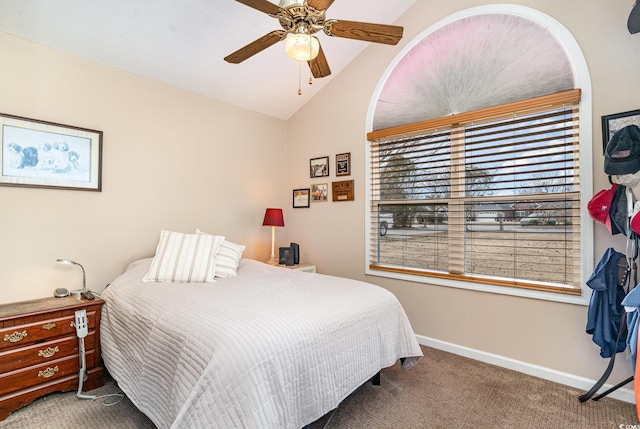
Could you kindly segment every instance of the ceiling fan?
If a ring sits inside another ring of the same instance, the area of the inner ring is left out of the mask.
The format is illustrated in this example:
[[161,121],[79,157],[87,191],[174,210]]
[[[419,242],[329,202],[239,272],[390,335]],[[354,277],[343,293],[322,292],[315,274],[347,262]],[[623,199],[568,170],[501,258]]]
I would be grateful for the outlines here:
[[240,63],[276,43],[285,39],[285,48],[287,53],[291,58],[308,63],[312,74],[315,78],[322,78],[331,74],[330,68],[318,39],[313,35],[321,30],[329,36],[333,36],[393,45],[399,42],[403,34],[403,27],[352,21],[329,19],[325,17],[326,10],[331,6],[334,0],[280,0],[279,6],[266,0],[235,0],[241,3],[265,13],[274,18],[278,19],[282,29],[273,31],[250,43],[224,58],[227,62],[236,64]]

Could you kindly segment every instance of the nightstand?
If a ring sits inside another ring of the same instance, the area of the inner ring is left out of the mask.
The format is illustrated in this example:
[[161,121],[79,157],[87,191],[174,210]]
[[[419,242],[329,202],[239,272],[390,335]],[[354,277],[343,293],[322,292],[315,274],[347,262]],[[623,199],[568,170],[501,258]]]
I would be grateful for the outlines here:
[[73,297],[53,298],[41,299],[0,305],[0,421],[4,420],[12,412],[30,403],[39,397],[52,392],[78,390],[79,358],[79,344],[74,324],[76,310],[86,309],[89,332],[85,340],[87,378],[82,386],[85,392],[104,385],[104,372],[100,351],[99,331],[102,306],[105,302],[97,297],[93,300],[79,300]]
[[316,267],[315,265],[307,264],[298,264],[293,266],[279,265],[282,267],[287,268],[293,270],[301,271],[305,272],[314,273],[316,272]]

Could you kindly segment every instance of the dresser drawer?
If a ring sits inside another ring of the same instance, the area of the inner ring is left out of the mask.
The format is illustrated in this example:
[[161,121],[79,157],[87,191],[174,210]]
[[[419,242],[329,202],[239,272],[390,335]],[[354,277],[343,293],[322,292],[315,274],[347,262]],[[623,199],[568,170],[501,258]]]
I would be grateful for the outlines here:
[[[78,356],[79,344],[79,339],[75,336],[66,336],[53,340],[0,352],[0,367],[4,373],[28,366],[51,361],[71,355]],[[95,336],[93,331],[85,339],[85,349],[90,350],[94,348],[95,344]]]
[[[5,373],[0,376],[0,396],[8,393],[51,381],[70,375],[76,374],[79,370],[79,356],[73,355],[41,364]],[[87,359],[93,359],[94,350],[87,353]]]
[[[29,344],[39,342],[59,336],[67,335],[75,332],[74,319],[75,321],[75,313],[65,316],[43,320],[32,323],[19,324],[9,327],[0,328],[0,351],[5,349],[17,347],[25,344]],[[96,314],[95,311],[87,311],[87,322],[90,329],[95,327]]]

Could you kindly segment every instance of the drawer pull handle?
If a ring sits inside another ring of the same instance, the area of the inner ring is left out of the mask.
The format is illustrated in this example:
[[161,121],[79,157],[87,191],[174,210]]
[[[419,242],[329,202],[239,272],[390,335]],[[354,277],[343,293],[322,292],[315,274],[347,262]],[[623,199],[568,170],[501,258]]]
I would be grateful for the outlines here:
[[59,350],[58,346],[54,347],[47,347],[49,348],[43,350],[39,350],[38,355],[39,356],[47,358],[54,356]]
[[56,327],[56,323],[54,322],[50,322],[52,323],[48,323],[42,326],[42,328],[46,330],[50,330]]
[[47,367],[44,371],[39,371],[38,373],[38,377],[47,378],[51,377],[56,373],[60,370],[59,369],[58,366],[56,366],[52,368],[51,367]]
[[72,320],[70,323],[70,327],[71,327],[75,328],[75,324]]
[[9,341],[7,342],[15,343],[20,341],[28,335],[27,331],[26,330],[22,332],[17,331],[9,335],[9,334],[5,335],[4,337],[4,341]]

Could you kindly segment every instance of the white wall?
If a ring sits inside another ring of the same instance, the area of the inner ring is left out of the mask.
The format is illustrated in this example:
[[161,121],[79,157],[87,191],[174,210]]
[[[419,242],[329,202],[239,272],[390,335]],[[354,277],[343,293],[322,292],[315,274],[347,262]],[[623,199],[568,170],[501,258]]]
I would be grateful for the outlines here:
[[153,256],[161,228],[192,233],[196,228],[222,235],[247,246],[246,256],[266,261],[270,253],[270,229],[261,226],[266,206],[288,206],[290,195],[278,185],[286,181],[286,122],[238,108],[70,55],[0,32],[0,50],[3,60],[0,69],[0,112],[20,116],[103,131],[102,192],[73,191],[0,186],[0,303],[50,296],[56,287],[80,288],[81,272],[78,268],[54,263],[58,257],[79,261],[86,269],[88,287],[99,292],[134,259]]
[[[317,265],[320,272],[367,280],[390,289],[401,300],[417,334],[433,339],[596,380],[609,362],[599,357],[599,349],[585,332],[587,307],[580,305],[566,304],[478,292],[365,276],[364,177],[367,111],[378,81],[395,56],[417,35],[436,22],[463,9],[489,3],[483,1],[463,0],[452,2],[420,0],[395,23],[404,27],[404,38],[397,47],[372,45],[316,97],[288,121],[289,143],[289,184],[292,189],[323,181],[319,179],[310,180],[307,172],[308,158],[329,155],[333,166],[335,153],[351,152],[356,191],[356,202],[312,203],[311,209],[298,209],[293,212],[288,233],[293,237],[300,237],[304,257]],[[510,2],[536,9],[559,21],[573,34],[584,54],[592,80],[593,98],[593,162],[595,191],[608,186],[603,166],[600,116],[640,108],[638,72],[640,68],[640,35],[629,35],[625,23],[634,2],[630,0],[586,1],[524,0]],[[604,228],[596,225],[594,253],[597,260],[607,247],[614,244],[623,252],[624,246],[620,239],[612,240]],[[623,356],[610,379],[615,382],[626,378],[631,370]],[[333,172],[326,182],[341,180]],[[313,126],[313,133],[309,132],[310,124],[322,124]]]

